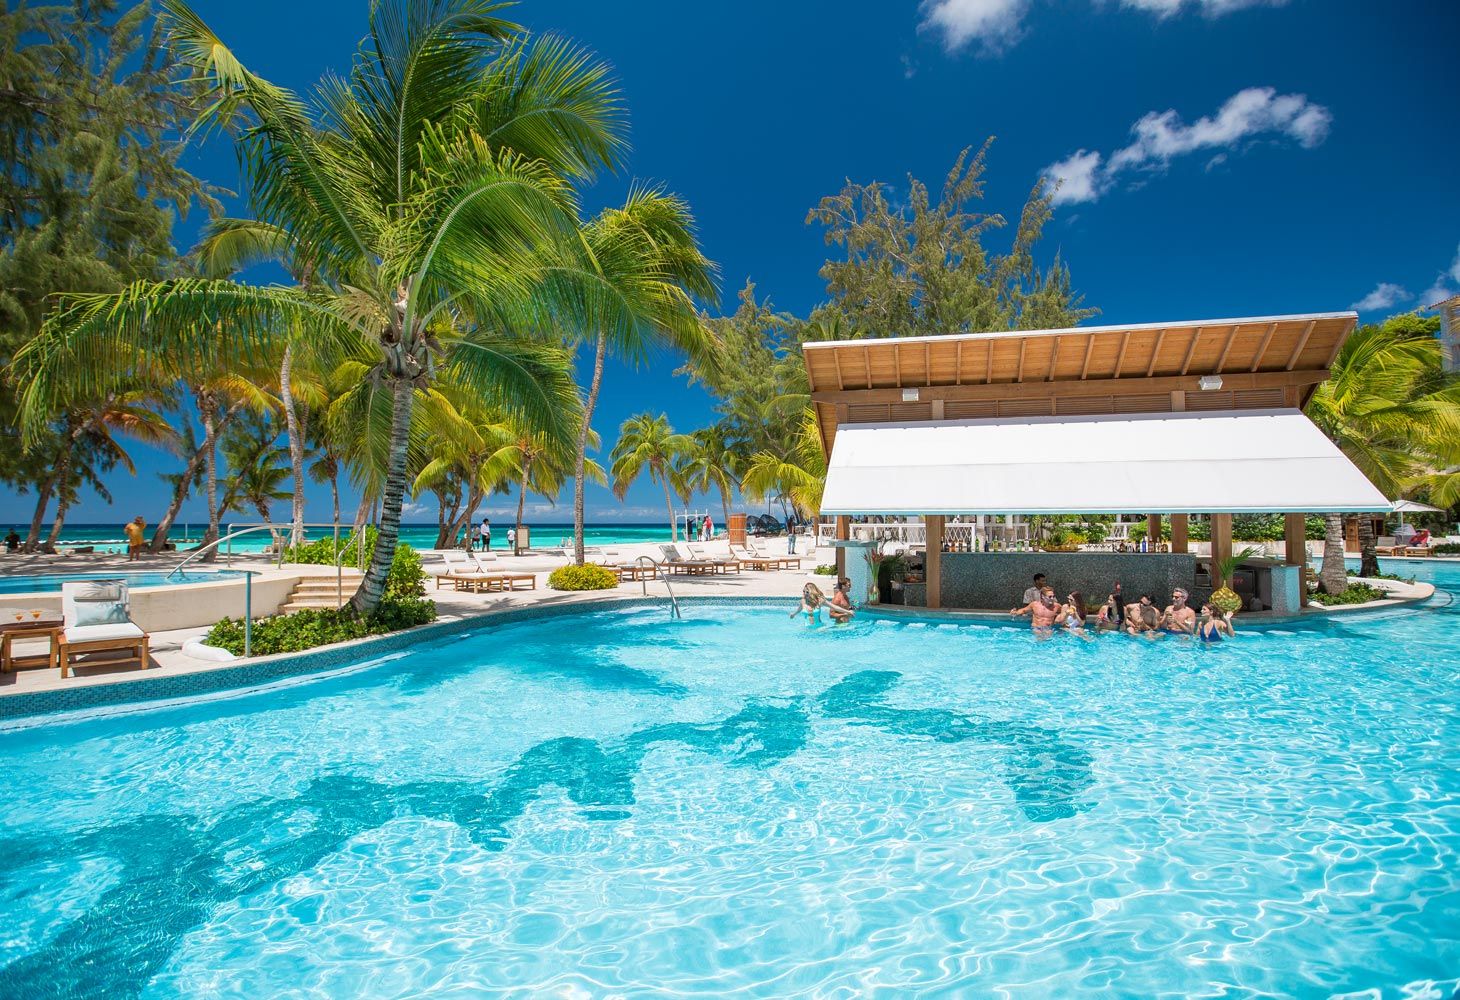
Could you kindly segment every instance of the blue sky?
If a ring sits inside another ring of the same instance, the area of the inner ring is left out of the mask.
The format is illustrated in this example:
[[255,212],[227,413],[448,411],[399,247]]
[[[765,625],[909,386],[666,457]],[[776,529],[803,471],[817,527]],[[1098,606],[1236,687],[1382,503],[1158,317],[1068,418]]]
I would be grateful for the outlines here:
[[[534,30],[562,33],[590,47],[616,67],[631,116],[633,152],[625,175],[603,179],[584,195],[589,209],[619,200],[634,179],[660,182],[687,198],[697,215],[706,252],[720,264],[725,304],[749,278],[780,308],[803,314],[825,294],[817,272],[827,253],[820,230],[803,223],[808,209],[848,179],[904,184],[909,172],[936,186],[961,148],[997,136],[988,162],[986,208],[1014,217],[1041,173],[1062,177],[1061,201],[1040,252],[1045,261],[1058,249],[1100,322],[1137,322],[1358,308],[1365,320],[1414,307],[1460,287],[1460,153],[1454,98],[1459,91],[1460,3],[1344,0],[882,0],[716,4],[639,0],[626,4],[543,0],[519,4],[509,15]],[[328,70],[344,71],[365,27],[365,0],[195,0],[195,7],[252,69],[285,86],[304,88]],[[610,367],[596,425],[610,446],[619,422],[640,409],[663,411],[684,431],[712,421],[711,399],[671,375],[678,359],[660,356],[644,371]],[[177,459],[138,447],[139,477],[114,476],[112,506],[88,496],[70,517],[77,522],[159,517],[165,496],[156,472],[177,467]],[[620,505],[602,488],[589,494],[589,520],[649,520],[662,508],[662,494],[646,480]],[[233,150],[221,141],[189,153],[192,169],[227,188],[240,187]],[[0,492],[10,519],[29,517],[29,499]],[[178,226],[179,243],[192,242],[197,216]],[[313,516],[327,511],[327,496],[313,490]],[[184,509],[194,521],[205,514],[197,498]],[[432,510],[414,510],[408,520],[431,520]],[[493,513],[514,506],[498,496]]]

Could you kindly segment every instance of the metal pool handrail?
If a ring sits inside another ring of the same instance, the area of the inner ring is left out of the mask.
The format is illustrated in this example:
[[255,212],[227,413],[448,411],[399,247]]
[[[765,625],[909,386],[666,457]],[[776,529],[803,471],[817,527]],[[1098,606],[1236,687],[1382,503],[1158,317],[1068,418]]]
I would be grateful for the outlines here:
[[[654,568],[656,577],[662,579],[666,586],[671,605],[671,617],[682,619],[682,614],[667,573],[662,572],[662,564],[649,556],[641,554],[636,559],[636,563],[647,563]],[[647,578],[641,577],[642,594],[647,597]]]
[[[229,558],[231,567],[231,541],[235,538],[258,531],[292,531],[294,527],[292,523],[268,523],[248,526],[232,531],[216,540],[192,551],[166,575],[169,579],[177,574],[189,564],[225,542],[230,543]],[[314,528],[332,528],[334,532],[334,540],[337,551],[339,546],[339,522],[331,523],[305,523],[301,526],[305,529]],[[277,565],[282,566],[283,547],[279,548]]]

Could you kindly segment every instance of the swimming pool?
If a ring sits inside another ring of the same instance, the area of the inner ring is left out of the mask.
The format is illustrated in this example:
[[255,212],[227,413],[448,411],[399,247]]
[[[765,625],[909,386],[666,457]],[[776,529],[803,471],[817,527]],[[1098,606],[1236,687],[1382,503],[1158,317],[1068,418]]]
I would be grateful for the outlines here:
[[59,592],[64,582],[104,579],[108,580],[125,579],[131,588],[187,585],[236,578],[244,575],[241,571],[221,569],[206,571],[186,571],[172,576],[167,572],[113,572],[99,571],[87,573],[59,574],[0,575],[0,595]]
[[[9,789],[0,800],[0,995],[61,997],[776,996],[897,995],[1047,997],[1450,995],[1460,971],[1460,667],[1454,636],[1460,617],[1444,592],[1426,609],[1251,633],[1211,649],[1176,640],[1032,638],[1026,628],[864,620],[846,628],[807,629],[779,607],[686,605],[683,622],[654,607],[607,611],[493,627],[348,674],[232,699],[0,733]],[[1452,567],[1435,568],[1441,587],[1460,582]]]

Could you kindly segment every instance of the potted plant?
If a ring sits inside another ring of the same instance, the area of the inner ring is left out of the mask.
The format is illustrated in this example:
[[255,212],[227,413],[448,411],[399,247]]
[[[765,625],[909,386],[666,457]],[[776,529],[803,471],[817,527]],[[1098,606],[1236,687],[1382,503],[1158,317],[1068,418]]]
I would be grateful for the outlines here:
[[1249,547],[1224,559],[1212,561],[1212,582],[1216,587],[1209,600],[1213,607],[1226,614],[1231,614],[1243,609],[1243,603],[1239,595],[1229,587],[1233,575],[1242,562],[1251,557],[1257,552],[1257,548]]

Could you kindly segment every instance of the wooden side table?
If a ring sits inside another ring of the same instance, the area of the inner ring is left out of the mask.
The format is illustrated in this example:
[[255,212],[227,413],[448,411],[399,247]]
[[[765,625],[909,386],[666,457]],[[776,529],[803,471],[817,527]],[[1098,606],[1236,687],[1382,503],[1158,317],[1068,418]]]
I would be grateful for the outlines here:
[[[20,668],[45,666],[57,668],[59,660],[59,641],[64,631],[64,623],[58,619],[41,619],[0,625],[0,670],[7,672]],[[48,653],[31,655],[15,656],[12,651],[12,645],[15,640],[43,639],[47,640],[49,647]]]

